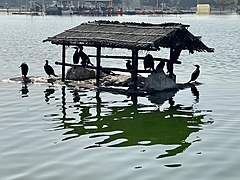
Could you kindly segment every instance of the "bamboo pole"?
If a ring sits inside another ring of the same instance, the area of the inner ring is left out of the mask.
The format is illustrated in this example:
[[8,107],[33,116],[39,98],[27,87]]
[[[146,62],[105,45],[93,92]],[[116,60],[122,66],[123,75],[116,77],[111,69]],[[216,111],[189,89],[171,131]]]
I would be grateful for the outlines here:
[[133,68],[132,79],[134,84],[133,89],[135,92],[137,89],[137,85],[138,77],[137,79],[138,64],[138,51],[137,49],[133,49],[132,52],[132,60]]
[[97,58],[96,56],[97,65],[96,80],[96,86],[99,87],[100,83],[100,77],[101,63],[101,46],[97,46]]
[[62,46],[62,80],[64,83],[65,79],[65,66],[66,52],[66,48],[64,44]]
[[[105,55],[101,55],[101,58],[105,58],[120,59],[132,59],[132,57],[130,56],[113,56]],[[170,60],[169,59],[159,58],[154,58],[154,61],[160,61],[169,62]],[[177,64],[181,64],[183,62],[179,61],[176,61],[173,63]],[[94,55],[87,55],[90,57],[97,57]],[[138,57],[138,59],[144,59],[144,57]]]
[[[100,65],[100,70],[114,71],[125,72],[133,72],[133,70],[129,70],[121,68],[107,67],[101,67]],[[82,65],[78,64],[65,63],[65,66],[78,67],[83,67]],[[150,73],[153,71],[149,70],[137,70],[138,73]],[[88,66],[87,64],[86,68],[93,69],[97,69],[97,67],[95,66]],[[55,62],[56,65],[63,65],[63,63],[61,62]]]

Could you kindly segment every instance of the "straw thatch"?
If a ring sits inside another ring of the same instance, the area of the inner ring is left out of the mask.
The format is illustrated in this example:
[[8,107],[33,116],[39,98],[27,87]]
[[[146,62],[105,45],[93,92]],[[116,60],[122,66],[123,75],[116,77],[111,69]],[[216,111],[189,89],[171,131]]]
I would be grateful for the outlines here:
[[152,24],[146,23],[135,23],[125,22],[121,23],[117,21],[95,21],[93,22],[84,23],[52,37],[48,37],[44,42],[49,41],[54,44],[67,45],[79,45],[92,46],[97,47],[97,46],[113,48],[121,48],[143,50],[159,50],[160,47],[169,48],[173,48],[180,45],[182,49],[188,50],[192,53],[195,51],[200,51],[213,52],[213,49],[208,47],[197,37],[190,33],[186,28],[190,26],[177,23]]

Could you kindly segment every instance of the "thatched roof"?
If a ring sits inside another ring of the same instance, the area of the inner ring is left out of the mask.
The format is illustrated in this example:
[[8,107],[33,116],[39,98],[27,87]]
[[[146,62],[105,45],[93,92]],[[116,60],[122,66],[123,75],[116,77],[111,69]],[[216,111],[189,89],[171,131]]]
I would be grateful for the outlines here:
[[213,52],[213,49],[208,47],[197,37],[190,33],[186,28],[190,26],[177,23],[151,24],[147,23],[135,23],[125,22],[121,23],[117,21],[95,21],[93,22],[84,23],[80,25],[65,31],[57,35],[52,37],[48,37],[44,42],[49,41],[54,44],[69,45],[81,45],[92,46],[97,47],[97,46],[113,48],[124,48],[128,49],[149,50],[157,50],[161,47],[168,48],[173,48],[179,44],[183,49],[188,50],[192,53],[195,51],[200,51]]

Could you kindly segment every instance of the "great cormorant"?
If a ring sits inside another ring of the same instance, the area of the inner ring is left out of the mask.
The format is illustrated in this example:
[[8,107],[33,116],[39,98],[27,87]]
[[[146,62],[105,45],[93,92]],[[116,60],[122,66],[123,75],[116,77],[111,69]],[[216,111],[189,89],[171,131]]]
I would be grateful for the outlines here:
[[156,70],[158,71],[159,70],[163,70],[164,66],[165,66],[165,62],[163,61],[159,61],[161,62],[157,65]]
[[23,77],[26,78],[29,68],[27,64],[24,62],[20,65],[21,69],[21,72]]
[[154,60],[152,55],[151,54],[147,54],[144,58],[143,65],[144,63],[144,69],[146,70],[148,67],[151,71],[151,69],[154,70]]
[[46,60],[46,62],[44,66],[44,69],[47,75],[50,77],[50,75],[52,75],[56,77],[58,76],[55,74],[55,73],[53,68],[51,68],[53,67],[48,64],[48,60]]
[[85,53],[83,51],[83,47],[81,46],[79,46],[79,52],[78,52],[80,57],[81,57],[82,60],[81,63],[83,67],[87,67],[85,66],[90,64],[92,67],[93,65],[90,60],[89,56]]
[[73,47],[76,49],[73,55],[73,62],[74,64],[78,64],[79,62],[79,60],[80,56],[78,51],[78,47]]
[[127,70],[132,70],[132,65],[130,60],[125,60],[127,61],[126,66]]
[[193,65],[197,67],[196,68],[193,73],[192,72],[191,79],[187,82],[190,83],[191,81],[195,81],[198,77],[200,74],[200,66],[198,65]]

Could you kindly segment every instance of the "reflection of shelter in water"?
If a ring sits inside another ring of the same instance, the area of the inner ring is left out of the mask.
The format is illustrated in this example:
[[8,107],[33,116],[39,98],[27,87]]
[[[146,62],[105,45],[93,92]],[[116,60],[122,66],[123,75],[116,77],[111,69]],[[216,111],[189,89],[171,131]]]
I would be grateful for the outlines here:
[[[90,148],[104,146],[124,147],[129,146],[144,145],[148,146],[153,145],[172,145],[177,146],[166,151],[166,154],[161,154],[158,158],[175,155],[182,152],[192,144],[187,139],[192,133],[200,131],[203,123],[204,125],[204,114],[201,114],[199,109],[197,114],[195,114],[193,107],[185,107],[178,104],[174,106],[174,102],[170,97],[169,101],[170,107],[161,112],[156,106],[127,106],[121,107],[115,106],[109,107],[109,104],[102,103],[100,98],[98,97],[96,103],[89,106],[82,102],[78,107],[80,111],[79,115],[80,117],[80,121],[78,121],[66,113],[66,106],[65,89],[63,89],[62,106],[61,110],[63,115],[60,119],[61,123],[53,129],[68,129],[70,130],[64,133],[65,138],[62,140],[67,140],[78,136],[87,135],[91,138],[95,138],[97,142],[93,145],[85,148]],[[94,116],[89,112],[95,111]]]

